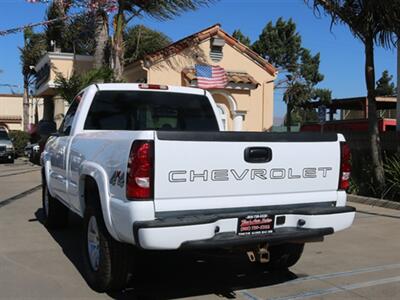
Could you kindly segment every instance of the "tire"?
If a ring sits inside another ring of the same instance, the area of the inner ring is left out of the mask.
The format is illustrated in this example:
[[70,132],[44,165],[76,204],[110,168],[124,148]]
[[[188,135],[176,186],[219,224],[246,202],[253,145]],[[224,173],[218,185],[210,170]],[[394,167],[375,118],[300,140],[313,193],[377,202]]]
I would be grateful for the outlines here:
[[68,224],[68,219],[69,209],[65,206],[59,201],[55,198],[51,196],[48,190],[47,185],[45,180],[42,180],[42,205],[44,218],[43,222],[45,226],[49,229],[61,229],[65,228]]
[[12,164],[14,163],[14,161],[17,157],[16,158],[16,153],[12,154],[11,153],[9,160],[8,158],[7,163]]
[[287,244],[283,244],[271,246],[269,250],[270,254],[270,261],[265,265],[267,269],[274,270],[285,270],[292,266],[296,264],[300,258],[303,252],[304,248],[304,243],[300,244],[288,243]]
[[[130,253],[128,245],[119,242],[113,239],[106,228],[101,210],[98,201],[90,201],[85,211],[84,220],[82,244],[83,262],[83,267],[85,278],[89,286],[94,290],[98,292],[109,292],[122,290],[126,285],[128,281],[131,262],[130,256],[134,253]],[[90,193],[91,197],[96,194]],[[97,196],[98,198],[98,193],[96,188]],[[93,229],[96,227],[97,231]]]

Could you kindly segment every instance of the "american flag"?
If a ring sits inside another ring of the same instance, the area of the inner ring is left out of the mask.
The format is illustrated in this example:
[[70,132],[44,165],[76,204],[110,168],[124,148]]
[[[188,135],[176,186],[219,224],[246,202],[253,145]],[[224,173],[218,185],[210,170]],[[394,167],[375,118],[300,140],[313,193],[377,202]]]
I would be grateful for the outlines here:
[[218,66],[202,65],[196,65],[195,67],[198,87],[203,89],[220,88],[225,88],[228,82],[227,76],[225,71],[222,67]]

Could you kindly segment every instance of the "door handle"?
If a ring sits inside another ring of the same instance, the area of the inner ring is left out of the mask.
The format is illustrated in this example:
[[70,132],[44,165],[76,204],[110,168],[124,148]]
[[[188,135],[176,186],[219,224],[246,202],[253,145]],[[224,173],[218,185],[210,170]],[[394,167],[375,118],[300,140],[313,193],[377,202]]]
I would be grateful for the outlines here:
[[271,161],[272,159],[272,152],[271,148],[267,147],[249,147],[245,149],[244,154],[244,159],[246,162],[253,163],[266,163]]

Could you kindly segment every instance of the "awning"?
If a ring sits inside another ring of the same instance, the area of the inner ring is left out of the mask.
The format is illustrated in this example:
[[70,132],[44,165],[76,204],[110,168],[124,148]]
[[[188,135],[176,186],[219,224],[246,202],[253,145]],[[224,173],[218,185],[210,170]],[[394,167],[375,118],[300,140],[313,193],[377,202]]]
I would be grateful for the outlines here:
[[[228,84],[225,89],[256,89],[260,85],[252,76],[245,72],[235,72],[227,71]],[[182,72],[182,74],[187,81],[190,86],[197,86],[197,79],[195,71],[193,68],[185,68]]]
[[[324,105],[328,108],[332,110],[337,110],[341,109],[348,110],[357,110],[364,111],[368,105],[367,97],[353,97],[355,98],[332,99],[331,103]],[[397,100],[395,96],[377,96],[376,99],[377,110],[396,109]],[[306,102],[302,107],[313,108],[317,108],[323,104],[318,101],[314,102]]]

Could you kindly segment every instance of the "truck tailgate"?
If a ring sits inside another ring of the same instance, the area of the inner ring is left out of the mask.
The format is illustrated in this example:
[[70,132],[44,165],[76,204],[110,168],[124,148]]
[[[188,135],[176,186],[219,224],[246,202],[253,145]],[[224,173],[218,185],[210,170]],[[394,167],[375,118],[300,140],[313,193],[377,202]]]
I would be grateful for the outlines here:
[[158,131],[155,137],[155,178],[154,199],[156,212],[202,210],[223,208],[271,206],[312,203],[335,202],[337,198],[340,158],[340,144],[337,134],[302,133],[288,134],[241,132],[178,132]]

